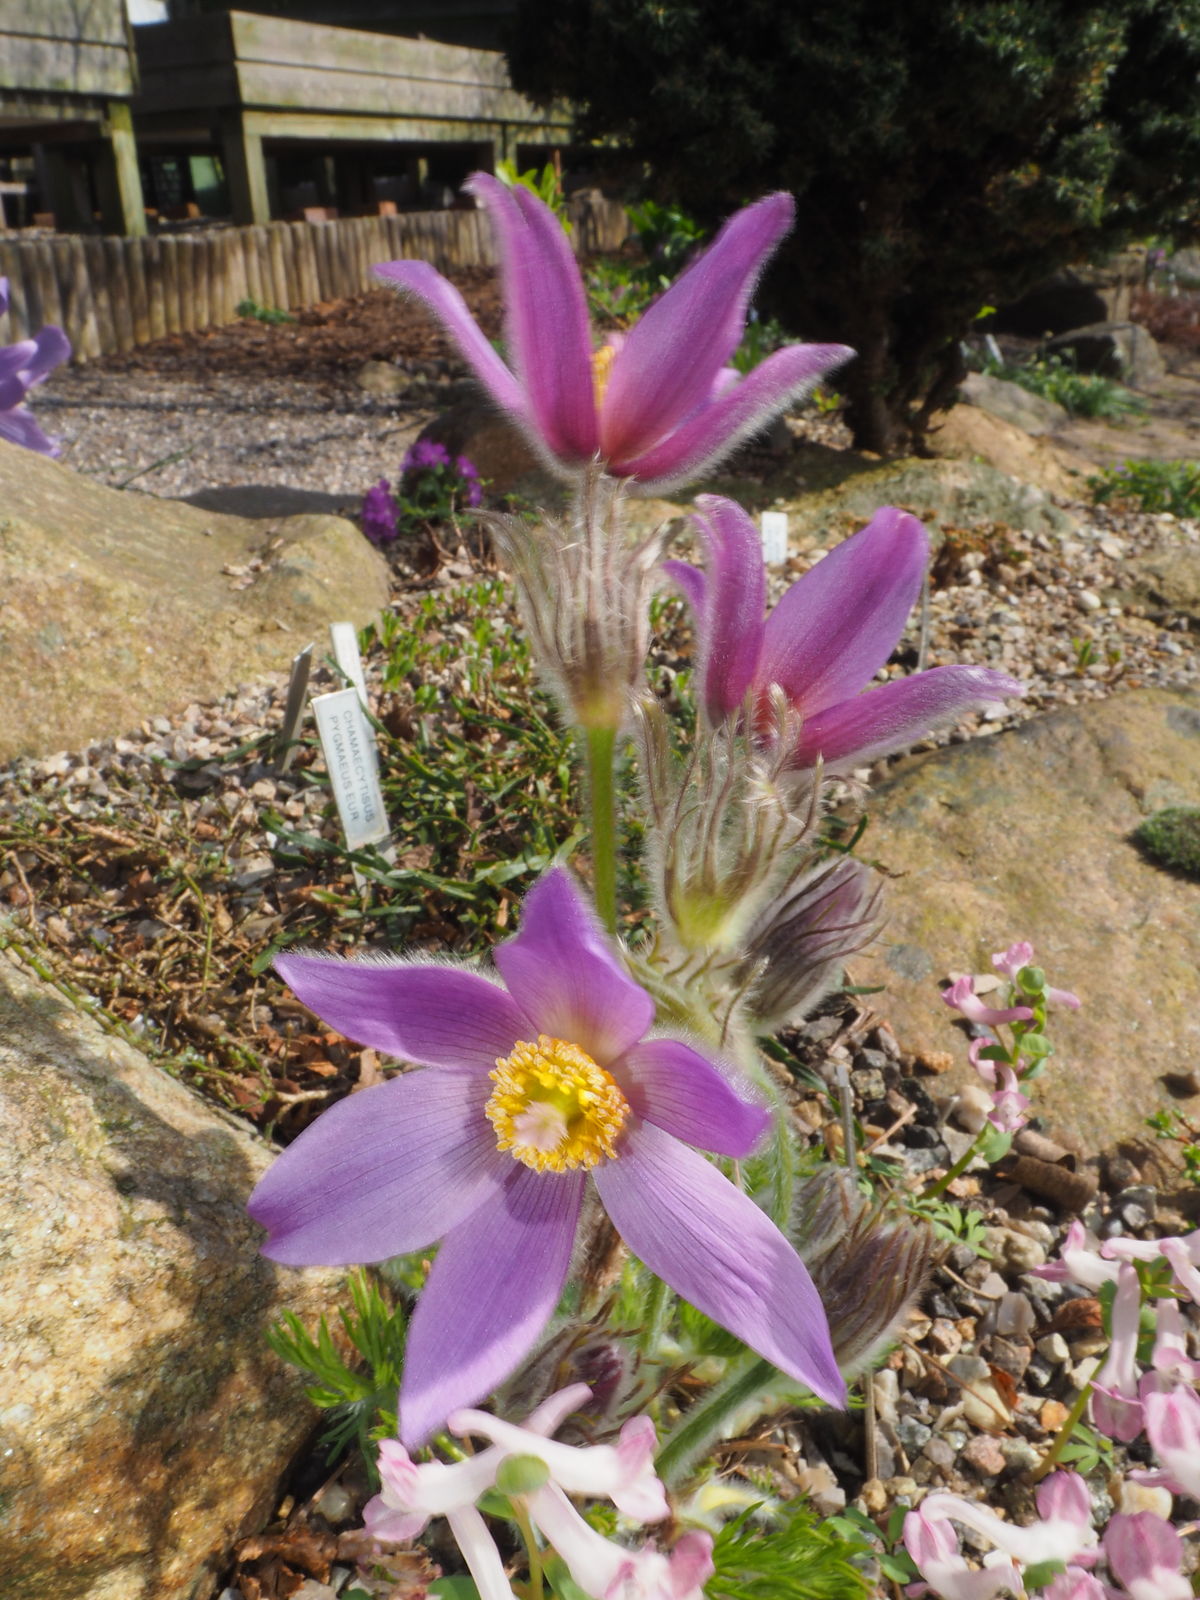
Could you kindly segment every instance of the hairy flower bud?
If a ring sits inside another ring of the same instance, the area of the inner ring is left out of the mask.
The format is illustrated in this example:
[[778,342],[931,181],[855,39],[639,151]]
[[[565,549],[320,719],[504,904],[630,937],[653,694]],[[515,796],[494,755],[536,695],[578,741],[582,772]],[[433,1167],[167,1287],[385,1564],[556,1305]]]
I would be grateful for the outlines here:
[[799,1189],[793,1207],[791,1234],[825,1305],[836,1361],[848,1379],[869,1366],[895,1333],[924,1284],[934,1251],[934,1237],[928,1228],[894,1212],[886,1211],[862,1194],[848,1170],[825,1167]]

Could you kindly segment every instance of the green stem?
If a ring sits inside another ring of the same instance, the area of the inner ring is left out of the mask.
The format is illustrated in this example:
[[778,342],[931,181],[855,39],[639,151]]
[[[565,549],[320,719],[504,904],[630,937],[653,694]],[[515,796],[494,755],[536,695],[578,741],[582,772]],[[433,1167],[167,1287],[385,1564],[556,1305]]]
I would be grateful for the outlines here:
[[671,1291],[661,1279],[654,1277],[648,1292],[643,1313],[643,1323],[638,1342],[643,1355],[652,1356],[666,1328],[669,1317]]
[[519,1528],[528,1553],[529,1567],[529,1581],[528,1590],[529,1600],[543,1600],[543,1566],[535,1532],[525,1504],[519,1497],[512,1500],[513,1517]]
[[933,1199],[942,1194],[954,1180],[964,1172],[980,1149],[987,1125],[985,1124],[964,1153],[938,1181],[920,1193],[922,1199]]
[[608,727],[588,727],[585,732],[594,891],[597,911],[608,932],[615,934],[617,926],[616,881],[616,828],[614,767],[616,740],[616,729]]
[[1048,1474],[1058,1461],[1076,1426],[1082,1418],[1093,1386],[1090,1381],[1084,1385],[1046,1453],[1031,1474],[1031,1482],[1038,1483]]
[[696,1458],[705,1453],[717,1439],[729,1417],[770,1383],[779,1381],[780,1375],[772,1364],[758,1357],[748,1356],[741,1359],[747,1364],[737,1366],[704,1400],[689,1408],[684,1419],[669,1435],[656,1459],[656,1472],[669,1486],[678,1481]]

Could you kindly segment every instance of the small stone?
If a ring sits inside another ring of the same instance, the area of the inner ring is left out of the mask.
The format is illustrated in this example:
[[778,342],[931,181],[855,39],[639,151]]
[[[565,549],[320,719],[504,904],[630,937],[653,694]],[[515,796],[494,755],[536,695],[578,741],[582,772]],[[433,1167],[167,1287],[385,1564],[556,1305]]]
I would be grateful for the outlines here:
[[962,1393],[963,1416],[974,1426],[985,1431],[998,1432],[1007,1427],[1012,1421],[1012,1412],[989,1375],[987,1379],[975,1380]]
[[1006,1459],[997,1441],[986,1433],[971,1438],[962,1451],[962,1459],[979,1477],[995,1477],[1005,1470],[1007,1464]]
[[884,1488],[889,1501],[895,1503],[901,1503],[911,1506],[919,1486],[911,1476],[900,1475],[885,1481]]
[[949,1470],[953,1467],[956,1457],[956,1452],[947,1440],[934,1435],[928,1442],[922,1452],[923,1457],[933,1465],[944,1472]]
[[896,1428],[897,1437],[910,1458],[922,1450],[932,1436],[932,1428],[912,1417],[906,1417],[901,1419]]
[[1062,1335],[1056,1332],[1045,1335],[1037,1341],[1035,1347],[1038,1353],[1053,1366],[1064,1365],[1070,1358],[1070,1349]]
[[1035,1356],[1026,1369],[1025,1380],[1026,1384],[1040,1390],[1048,1386],[1054,1375],[1054,1369],[1049,1363]]
[[1075,602],[1079,610],[1090,613],[1100,610],[1102,606],[1101,598],[1092,590],[1084,589],[1078,592],[1075,597]]
[[1032,1268],[1044,1265],[1046,1260],[1046,1248],[1029,1235],[1014,1228],[999,1227],[986,1229],[985,1244],[994,1256],[1015,1272],[1026,1272]]
[[899,1391],[899,1380],[896,1372],[889,1368],[882,1368],[874,1374],[872,1381],[877,1418],[881,1423],[894,1427],[898,1419],[897,1406]]
[[1019,1383],[1023,1378],[1032,1356],[1032,1347],[1025,1340],[1011,1340],[997,1335],[992,1338],[990,1345],[991,1364],[1007,1374]]
[[996,1332],[1007,1338],[1025,1339],[1036,1324],[1036,1315],[1031,1304],[1024,1294],[1010,1290],[1001,1298],[996,1311]]
[[882,1100],[886,1093],[886,1085],[882,1071],[875,1068],[862,1068],[851,1071],[850,1076],[851,1085],[856,1093],[864,1103]]
[[1066,1420],[1069,1414],[1069,1409],[1059,1401],[1051,1399],[1043,1403],[1038,1413],[1039,1423],[1047,1433],[1056,1433]]
[[872,1478],[864,1483],[860,1492],[860,1498],[863,1508],[868,1515],[877,1516],[887,1508],[890,1499],[884,1484],[879,1478]]
[[1123,1190],[1114,1197],[1114,1206],[1125,1224],[1133,1230],[1148,1227],[1154,1220],[1158,1197],[1156,1188],[1151,1185],[1135,1185]]
[[944,1317],[938,1317],[932,1324],[927,1340],[931,1348],[941,1356],[946,1357],[956,1355],[963,1345],[963,1337],[955,1323]]
[[1018,1474],[1032,1470],[1040,1459],[1040,1452],[1027,1440],[1018,1437],[1000,1440],[999,1444],[1005,1463],[1009,1469]]
[[1170,1522],[1173,1508],[1172,1495],[1168,1490],[1139,1483],[1133,1480],[1123,1478],[1118,1481],[1116,1504],[1122,1514],[1132,1515],[1145,1511]]
[[804,1468],[797,1474],[796,1487],[810,1499],[818,1515],[826,1517],[834,1515],[845,1508],[846,1496],[829,1465],[822,1461],[813,1466]]
[[986,1299],[998,1300],[1008,1292],[1007,1285],[1002,1277],[993,1269],[989,1268],[982,1280],[976,1287],[980,1296]]

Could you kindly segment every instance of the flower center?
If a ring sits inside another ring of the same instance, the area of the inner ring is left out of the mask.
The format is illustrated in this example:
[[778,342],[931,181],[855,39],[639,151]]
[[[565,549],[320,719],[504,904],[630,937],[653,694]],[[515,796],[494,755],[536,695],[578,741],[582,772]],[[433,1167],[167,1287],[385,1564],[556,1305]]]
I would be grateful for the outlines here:
[[606,343],[592,352],[591,361],[595,404],[598,412],[602,407],[613,364],[618,353],[617,346],[611,343]]
[[560,1171],[592,1167],[616,1154],[614,1144],[631,1109],[614,1078],[577,1045],[542,1034],[535,1044],[517,1041],[508,1057],[499,1058],[490,1076],[495,1086],[484,1110],[495,1131],[498,1146],[535,1171]]

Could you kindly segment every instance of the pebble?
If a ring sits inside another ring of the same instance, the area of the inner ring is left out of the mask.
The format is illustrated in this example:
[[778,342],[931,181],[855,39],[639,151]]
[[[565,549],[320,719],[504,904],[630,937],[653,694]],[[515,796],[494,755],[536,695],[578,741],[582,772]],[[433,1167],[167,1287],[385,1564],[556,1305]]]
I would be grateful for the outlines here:
[[987,1434],[980,1434],[971,1438],[962,1450],[962,1460],[981,1477],[995,1477],[1005,1470],[1008,1463],[1005,1456],[996,1440]]
[[1045,1401],[1038,1412],[1038,1418],[1041,1426],[1047,1433],[1056,1433],[1066,1420],[1069,1414],[1069,1408],[1054,1399]]
[[1032,1470],[1040,1459],[1040,1453],[1028,1440],[1018,1438],[1005,1438],[999,1441],[999,1447],[1006,1465],[1013,1473],[1023,1473]]
[[1101,598],[1093,591],[1084,588],[1076,594],[1076,605],[1082,612],[1095,612],[1100,610],[1102,606]]
[[896,1426],[896,1434],[901,1444],[910,1458],[920,1452],[932,1437],[932,1428],[911,1417],[904,1417]]
[[1044,1336],[1036,1341],[1035,1347],[1038,1353],[1053,1366],[1064,1365],[1070,1358],[1070,1349],[1062,1335],[1056,1332]]

